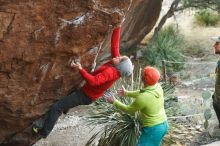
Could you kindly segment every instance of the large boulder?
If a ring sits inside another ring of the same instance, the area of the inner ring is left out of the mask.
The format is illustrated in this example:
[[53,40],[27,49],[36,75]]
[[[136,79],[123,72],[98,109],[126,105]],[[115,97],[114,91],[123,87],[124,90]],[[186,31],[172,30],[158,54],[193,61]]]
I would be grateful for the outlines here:
[[109,38],[113,29],[122,19],[124,13],[126,17],[122,27],[122,47],[129,48],[135,45],[151,30],[159,16],[162,0],[61,0],[0,0],[0,145],[26,146],[31,145],[36,142],[39,138],[33,135],[30,128],[33,121],[45,114],[56,100],[69,93],[79,86],[82,80],[77,70],[71,69],[69,65],[71,59],[80,59],[85,69],[90,70],[92,65],[96,60],[97,55],[101,53],[100,49],[106,50],[109,46]]

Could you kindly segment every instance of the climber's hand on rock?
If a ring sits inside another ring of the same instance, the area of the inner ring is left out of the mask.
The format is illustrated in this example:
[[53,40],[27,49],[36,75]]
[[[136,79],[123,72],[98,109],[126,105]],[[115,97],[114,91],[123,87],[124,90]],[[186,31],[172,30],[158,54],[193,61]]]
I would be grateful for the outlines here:
[[71,66],[71,67],[75,68],[82,69],[82,67],[80,63],[81,62],[76,62],[73,60],[72,59]]
[[114,12],[112,16],[113,18],[113,23],[116,25],[113,25],[117,27],[121,26],[125,19],[125,15],[123,11],[118,11]]

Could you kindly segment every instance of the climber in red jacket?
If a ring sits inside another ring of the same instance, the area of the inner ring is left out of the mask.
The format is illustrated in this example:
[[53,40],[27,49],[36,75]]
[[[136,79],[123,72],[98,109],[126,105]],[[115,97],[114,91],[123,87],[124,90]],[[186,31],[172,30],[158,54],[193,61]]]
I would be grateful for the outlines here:
[[33,130],[35,133],[39,133],[42,137],[47,137],[52,130],[55,124],[59,117],[64,111],[68,111],[68,109],[75,107],[79,105],[86,105],[90,104],[94,101],[96,101],[99,97],[103,96],[104,92],[112,86],[114,82],[118,80],[120,77],[129,76],[133,73],[133,68],[131,60],[126,56],[120,56],[119,50],[120,34],[120,27],[113,29],[113,32],[111,40],[111,51],[112,59],[106,63],[101,66],[92,73],[88,73],[85,69],[84,70],[79,62],[78,63],[72,62],[70,66],[75,68],[75,67],[79,69],[79,72],[85,80],[86,82],[84,86],[80,89],[74,92],[69,95],[64,97],[53,105],[46,118],[42,127],[38,127],[40,126],[34,124],[33,126]]

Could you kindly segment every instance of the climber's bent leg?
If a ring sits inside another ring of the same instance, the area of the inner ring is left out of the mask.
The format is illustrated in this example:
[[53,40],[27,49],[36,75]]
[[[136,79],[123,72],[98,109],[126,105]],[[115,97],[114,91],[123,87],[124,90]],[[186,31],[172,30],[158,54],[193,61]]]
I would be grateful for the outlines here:
[[75,92],[74,92],[71,94],[62,98],[62,99],[58,101],[54,104],[49,112],[47,117],[44,123],[44,125],[42,129],[40,131],[40,135],[44,136],[42,137],[47,137],[52,130],[55,124],[59,117],[62,113],[62,112],[74,107],[78,106],[79,105],[87,105],[93,102],[92,101],[89,97],[88,97],[80,90]]

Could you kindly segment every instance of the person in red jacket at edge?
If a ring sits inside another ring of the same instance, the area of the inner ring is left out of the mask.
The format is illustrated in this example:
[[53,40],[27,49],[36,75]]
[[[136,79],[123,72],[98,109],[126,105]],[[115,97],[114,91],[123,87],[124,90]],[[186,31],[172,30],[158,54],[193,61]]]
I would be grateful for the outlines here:
[[83,69],[80,63],[76,63],[72,62],[70,67],[78,68],[81,75],[85,80],[86,82],[82,88],[78,90],[77,90],[69,95],[62,98],[53,105],[48,114],[46,118],[41,126],[33,124],[32,131],[33,129],[34,133],[40,134],[43,138],[47,137],[52,130],[55,124],[59,117],[63,112],[67,111],[71,108],[75,107],[79,105],[86,105],[90,104],[94,101],[103,96],[105,91],[111,87],[120,77],[130,76],[132,74],[133,70],[133,66],[131,60],[126,56],[120,56],[119,50],[120,32],[120,27],[118,27],[113,30],[111,41],[111,51],[112,59],[98,68],[92,73],[88,73],[85,69]]

